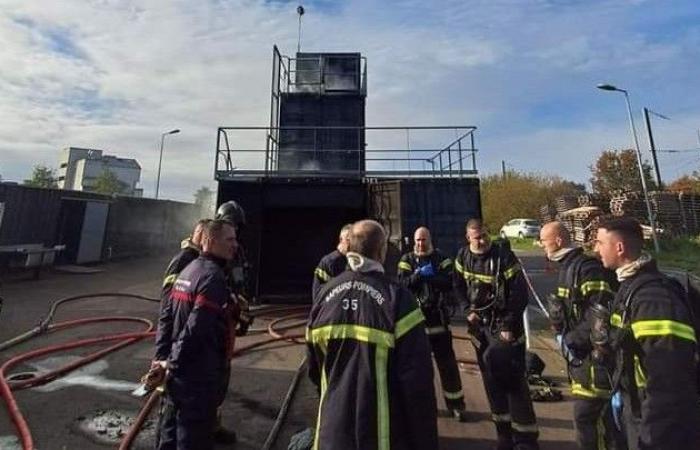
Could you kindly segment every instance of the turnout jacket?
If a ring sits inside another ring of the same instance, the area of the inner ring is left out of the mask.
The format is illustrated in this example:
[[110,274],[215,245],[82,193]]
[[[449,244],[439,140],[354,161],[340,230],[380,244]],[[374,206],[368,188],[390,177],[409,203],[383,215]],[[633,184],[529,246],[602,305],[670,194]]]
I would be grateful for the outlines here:
[[[444,310],[444,296],[449,295],[452,285],[452,268],[453,264],[450,258],[445,258],[439,250],[435,249],[430,255],[419,256],[414,252],[407,253],[402,256],[398,264],[398,278],[400,283],[411,291],[418,302],[426,318],[426,327],[428,334],[432,334],[447,331],[448,317]],[[435,275],[431,277],[423,277],[416,271],[430,263],[433,267]]]
[[332,278],[337,276],[347,269],[347,257],[337,249],[321,258],[314,272],[312,287],[312,299],[316,297],[322,285],[329,281]]
[[434,450],[438,449],[436,406],[430,348],[423,324],[424,318],[410,292],[385,276],[379,263],[366,259],[359,269],[347,271],[323,285],[313,304],[306,334],[310,379],[321,389],[314,450],[401,450],[405,449]]
[[199,247],[195,246],[188,238],[182,241],[180,252],[172,258],[165,272],[160,297],[160,305],[156,341],[155,360],[160,361],[167,360],[172,343],[171,339],[173,323],[172,310],[172,304],[170,300],[170,293],[173,285],[178,276],[183,269],[199,256],[200,251]]
[[176,279],[170,294],[173,313],[172,345],[168,360],[172,377],[190,381],[192,390],[207,391],[219,388],[223,378],[227,373],[228,364],[227,355],[229,343],[229,328],[227,317],[230,298],[230,292],[227,286],[224,271],[225,261],[212,255],[204,253],[187,266]]
[[512,251],[494,243],[488,251],[483,254],[477,254],[470,251],[468,246],[459,250],[454,262],[455,268],[453,282],[456,297],[461,304],[465,306],[465,312],[475,311],[487,323],[481,322],[487,328],[490,333],[495,334],[501,331],[512,331],[517,338],[523,334],[524,328],[522,316],[528,302],[528,295],[526,283],[519,263]]
[[591,356],[593,348],[591,341],[591,330],[594,319],[590,309],[596,304],[603,305],[609,312],[614,298],[611,276],[608,276],[600,261],[592,257],[585,255],[582,248],[577,248],[570,251],[561,259],[557,289],[555,295],[561,299],[565,306],[566,320],[562,338],[577,363],[569,365],[569,374],[571,378],[571,389],[573,395],[586,398],[609,397],[612,393],[609,370],[611,361],[607,364],[593,363]]
[[[624,407],[630,409],[638,430],[639,442],[629,442],[630,448],[649,449],[700,449],[700,415],[696,376],[696,337],[691,318],[691,314],[680,286],[662,277],[653,260],[642,264],[635,274],[621,281],[611,317],[618,357],[619,382],[625,403]],[[636,277],[655,275],[638,287],[634,287]],[[625,306],[630,295],[629,304]]]

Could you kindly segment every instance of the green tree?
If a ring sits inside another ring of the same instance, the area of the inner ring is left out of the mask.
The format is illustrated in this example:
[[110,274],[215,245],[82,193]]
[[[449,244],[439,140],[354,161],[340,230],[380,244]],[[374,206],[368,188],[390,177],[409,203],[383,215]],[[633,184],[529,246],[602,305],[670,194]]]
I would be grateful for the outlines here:
[[105,169],[100,175],[95,178],[95,182],[90,190],[97,193],[108,195],[122,194],[127,191],[128,185],[117,178],[117,176],[111,171]]
[[[642,192],[642,185],[638,165],[636,152],[632,149],[626,149],[624,150],[606,150],[600,155],[593,166],[589,166],[593,177],[590,180],[594,192],[609,197],[613,195],[615,191],[634,192]],[[652,168],[648,163],[642,162],[643,169],[648,190],[656,190],[657,186],[652,176]]]
[[23,184],[30,187],[49,188],[58,188],[57,179],[55,174],[55,170],[47,166],[40,164],[33,166],[31,178],[24,180]]
[[519,173],[511,171],[506,173],[505,177],[501,175],[492,175],[481,179],[481,187],[482,209],[485,223],[491,232],[497,232],[503,224],[516,217],[539,219],[541,205],[553,202],[555,198],[564,195],[577,195],[585,192],[584,186],[558,177]]

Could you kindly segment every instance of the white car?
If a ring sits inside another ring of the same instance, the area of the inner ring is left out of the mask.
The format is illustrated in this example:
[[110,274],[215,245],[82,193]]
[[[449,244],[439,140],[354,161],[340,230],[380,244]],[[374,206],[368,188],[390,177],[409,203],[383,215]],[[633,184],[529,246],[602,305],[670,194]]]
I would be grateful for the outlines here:
[[516,219],[513,219],[503,226],[500,231],[500,236],[503,238],[525,238],[527,237],[538,238],[541,228],[540,224],[537,220],[520,218]]

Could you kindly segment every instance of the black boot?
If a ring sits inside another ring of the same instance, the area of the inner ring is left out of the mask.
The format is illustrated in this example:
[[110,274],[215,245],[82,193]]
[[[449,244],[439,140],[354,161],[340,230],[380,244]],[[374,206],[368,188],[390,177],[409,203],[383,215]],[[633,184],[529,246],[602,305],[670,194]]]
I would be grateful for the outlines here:
[[509,422],[496,422],[497,439],[497,443],[493,450],[513,450],[514,448],[511,423]]

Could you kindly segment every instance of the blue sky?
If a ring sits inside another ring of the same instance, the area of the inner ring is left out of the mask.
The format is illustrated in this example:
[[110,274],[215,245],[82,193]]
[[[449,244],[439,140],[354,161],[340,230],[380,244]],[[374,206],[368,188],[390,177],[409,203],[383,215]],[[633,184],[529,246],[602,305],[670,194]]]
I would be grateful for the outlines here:
[[[696,0],[467,0],[423,1],[324,0],[304,3],[302,46],[305,51],[360,51],[368,60],[367,125],[477,125],[478,167],[484,175],[499,171],[502,159],[515,170],[558,175],[581,183],[588,180],[592,163],[603,149],[629,147],[631,143],[622,95],[596,90],[595,84],[606,81],[630,91],[643,151],[649,156],[640,110],[645,106],[670,117],[671,121],[654,120],[655,137],[659,148],[699,148],[697,132],[700,124],[700,3]],[[271,48],[274,43],[289,55],[296,49],[296,2],[247,0],[43,1],[0,0],[0,99],[0,174],[4,179],[23,180],[36,162],[57,166],[58,150],[67,145],[102,148],[110,153],[139,159],[146,196],[153,193],[160,132],[180,127],[183,133],[168,137],[161,188],[164,196],[187,201],[200,185],[213,186],[213,153],[217,126],[264,126],[268,124]],[[700,168],[700,152],[661,154],[662,176],[667,180]]]

